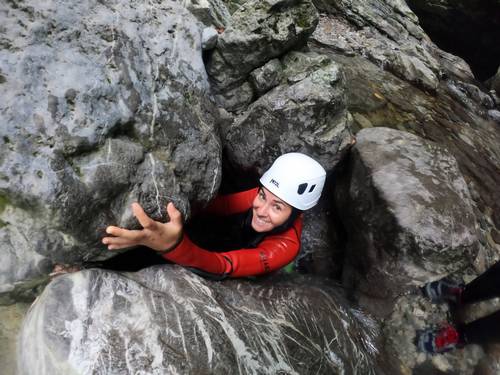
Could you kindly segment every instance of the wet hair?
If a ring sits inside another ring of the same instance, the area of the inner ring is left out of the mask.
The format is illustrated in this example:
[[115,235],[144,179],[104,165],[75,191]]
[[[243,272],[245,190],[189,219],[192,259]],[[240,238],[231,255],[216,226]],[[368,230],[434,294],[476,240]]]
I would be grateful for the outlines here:
[[282,224],[274,228],[270,231],[264,232],[257,232],[252,228],[251,224],[253,216],[253,210],[252,208],[247,211],[244,222],[244,236],[245,247],[256,247],[263,239],[269,235],[271,235],[284,232],[292,227],[295,221],[298,217],[303,211],[291,206],[292,210],[287,220]]

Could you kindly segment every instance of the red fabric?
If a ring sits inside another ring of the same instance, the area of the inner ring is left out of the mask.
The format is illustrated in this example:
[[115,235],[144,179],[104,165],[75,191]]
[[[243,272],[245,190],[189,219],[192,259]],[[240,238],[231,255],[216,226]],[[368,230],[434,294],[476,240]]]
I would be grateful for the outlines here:
[[[297,256],[300,246],[300,238],[302,227],[302,214],[295,221],[292,227],[286,231],[281,233],[267,236],[256,248],[247,248],[225,252],[212,252],[201,248],[195,244],[185,235],[181,242],[174,250],[163,255],[165,259],[184,266],[194,267],[207,272],[220,275],[227,274],[231,277],[241,277],[258,275],[276,270],[288,264]],[[250,208],[258,190],[257,188],[246,191],[217,197],[207,209],[209,213],[217,215],[228,215],[243,212]]]
[[231,194],[217,196],[203,211],[203,215],[211,214],[218,216],[226,216],[230,215],[244,212],[249,209],[252,205],[252,203],[258,192],[259,188],[256,188],[249,190]]

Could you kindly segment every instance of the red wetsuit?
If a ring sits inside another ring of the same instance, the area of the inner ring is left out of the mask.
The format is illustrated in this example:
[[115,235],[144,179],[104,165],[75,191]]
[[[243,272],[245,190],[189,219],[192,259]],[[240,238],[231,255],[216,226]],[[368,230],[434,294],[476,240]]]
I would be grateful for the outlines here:
[[[288,264],[297,256],[300,246],[300,238],[302,227],[302,215],[299,215],[290,228],[284,232],[267,236],[260,242],[256,248],[246,248],[225,252],[212,252],[201,248],[192,242],[186,234],[175,249],[163,255],[165,259],[184,266],[193,267],[212,274],[236,277],[254,276],[276,270]],[[217,197],[204,212],[215,215],[230,215],[244,212],[252,207],[252,203],[258,192],[258,187],[247,191]]]

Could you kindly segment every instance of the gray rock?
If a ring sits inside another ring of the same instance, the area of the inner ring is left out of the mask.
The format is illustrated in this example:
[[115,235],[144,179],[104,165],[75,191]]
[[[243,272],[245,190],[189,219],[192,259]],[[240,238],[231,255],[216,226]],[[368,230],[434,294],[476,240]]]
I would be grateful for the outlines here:
[[272,59],[261,67],[256,69],[250,73],[249,81],[256,90],[258,95],[261,96],[266,92],[280,84],[283,77],[283,68],[279,60],[280,59]]
[[425,282],[432,278],[446,275],[471,264],[477,252],[476,222],[468,189],[455,160],[447,151],[435,144],[408,133],[381,127],[360,130],[351,157],[351,173],[338,181],[337,206],[349,236],[346,257],[348,271],[343,270],[346,281],[368,296],[384,299],[390,305],[390,299],[412,285]]
[[0,306],[0,362],[2,365],[2,375],[16,375],[17,371],[16,354],[17,338],[22,322],[23,318],[30,306],[30,304],[19,303],[11,306]]
[[208,27],[203,29],[202,38],[202,48],[204,51],[213,49],[216,46],[218,38],[218,33],[215,29],[211,27]]
[[303,60],[289,57],[287,71],[292,72],[292,76],[285,76],[284,82],[292,82],[274,88],[249,106],[246,112],[237,117],[231,126],[224,130],[224,139],[228,157],[232,163],[243,169],[256,169],[260,174],[281,154],[293,151],[303,152],[315,158],[326,168],[330,169],[336,164],[351,141],[351,134],[348,126],[344,100],[344,80],[338,65],[330,62],[325,66],[320,67],[301,64]]
[[488,116],[493,120],[500,124],[500,111],[496,110],[489,110],[488,112]]
[[206,26],[225,27],[230,21],[231,16],[226,6],[223,1],[219,0],[186,0],[183,4],[194,16]]
[[[53,264],[48,258],[30,250],[32,245],[29,240],[23,233],[29,230],[30,224],[34,224],[34,220],[29,217],[25,212],[17,212],[18,215],[27,219],[22,226],[10,225],[0,228],[0,247],[2,250],[2,261],[0,265],[0,305],[13,302],[5,295],[10,294],[22,296],[39,283],[37,281],[34,285],[30,282],[24,284],[23,280],[37,279],[41,278],[43,283],[43,276],[49,273]],[[12,212],[6,212],[7,216]],[[11,210],[10,206],[7,211]]]
[[99,241],[106,225],[138,226],[130,211],[130,203],[138,200],[155,219],[166,221],[165,204],[173,199],[185,215],[189,215],[189,201],[207,202],[216,193],[220,179],[220,143],[214,127],[218,118],[214,103],[209,98],[210,87],[201,54],[201,26],[191,14],[177,3],[166,1],[154,6],[117,0],[105,4],[59,0],[46,5],[33,1],[2,4],[2,32],[0,56],[0,96],[0,222],[3,228],[2,249],[8,249],[2,264],[15,265],[17,269],[2,273],[0,290],[5,290],[24,278],[37,277],[48,268],[45,260],[72,263],[107,255]]
[[388,69],[393,71],[396,75],[400,76],[406,80],[415,84],[419,87],[434,92],[437,88],[439,83],[438,79],[431,69],[426,66],[419,58],[412,56],[408,56],[397,52],[389,61],[387,65]]
[[491,89],[495,91],[498,96],[500,96],[500,65],[496,73],[490,80],[490,85]]
[[21,332],[19,350],[19,374],[110,374],[133,373],[166,374],[172,373],[195,374],[225,374],[240,373],[249,374],[276,373],[299,374],[309,373],[326,374],[338,373],[361,374],[378,374],[380,369],[376,362],[377,348],[375,339],[377,331],[374,321],[360,311],[349,308],[337,290],[307,279],[258,283],[247,281],[227,281],[223,283],[208,281],[178,266],[162,266],[122,275],[100,270],[89,270],[59,277],[48,286],[27,315]]
[[327,14],[321,14],[318,26],[311,38],[337,52],[347,55],[362,55],[383,69],[387,68],[394,74],[403,79],[413,83],[420,87],[433,91],[440,75],[444,70],[447,76],[466,81],[473,81],[474,77],[469,67],[463,59],[440,50],[425,34],[418,24],[418,20],[404,2],[400,1],[382,2],[378,0],[363,0],[355,2],[344,0],[333,3],[321,0],[316,0],[315,4]]
[[302,231],[300,252],[295,261],[295,265],[300,272],[311,274],[328,278],[334,278],[338,279],[341,274],[343,259],[342,249],[338,245],[335,238],[330,209],[331,205],[325,203],[325,197],[329,192],[325,191],[321,200],[318,205],[304,213],[303,227]]
[[251,84],[249,82],[245,82],[240,85],[234,88],[219,94],[215,94],[215,98],[218,104],[222,106],[226,110],[230,112],[239,113],[248,107],[248,106],[252,101],[254,97],[254,91]]
[[466,92],[468,96],[478,104],[488,109],[494,108],[495,104],[491,96],[487,93],[483,92],[480,88],[475,85],[462,82],[460,82],[459,85],[462,90]]
[[492,97],[488,94],[484,92],[476,86],[472,84],[469,84],[464,82],[449,80],[447,83],[447,87],[451,96],[456,100],[462,103],[468,108],[473,109],[479,106],[488,109],[494,109],[495,103]]
[[286,83],[293,84],[302,80],[308,76],[313,71],[326,67],[331,63],[331,59],[326,56],[312,52],[307,53],[293,51],[282,57],[282,64],[285,68],[283,73],[286,78]]
[[219,37],[219,41],[207,65],[207,70],[215,86],[220,90],[226,89],[230,86],[234,86],[245,80],[251,71],[263,65],[268,61],[283,54],[295,46],[303,44],[316,26],[318,18],[316,9],[309,0],[251,0],[242,5],[232,16],[231,23]]

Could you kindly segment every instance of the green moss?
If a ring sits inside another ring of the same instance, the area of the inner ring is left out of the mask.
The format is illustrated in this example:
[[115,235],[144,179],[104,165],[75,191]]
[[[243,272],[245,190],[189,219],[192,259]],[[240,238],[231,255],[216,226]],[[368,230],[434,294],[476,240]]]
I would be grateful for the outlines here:
[[297,21],[296,21],[298,26],[301,28],[308,28],[311,26],[309,21],[311,20],[309,18],[310,14],[306,12],[302,12],[298,14]]
[[192,93],[188,91],[184,91],[183,95],[184,97],[184,98],[188,104],[193,104],[193,98]]
[[6,207],[9,203],[9,202],[6,196],[0,195],[0,214],[4,211]]
[[14,290],[4,293],[0,293],[0,306],[11,305],[18,302],[30,302],[34,301],[37,296],[40,295],[43,290],[50,280],[50,277],[47,275],[42,275],[34,279],[29,280],[22,282],[16,283]]

